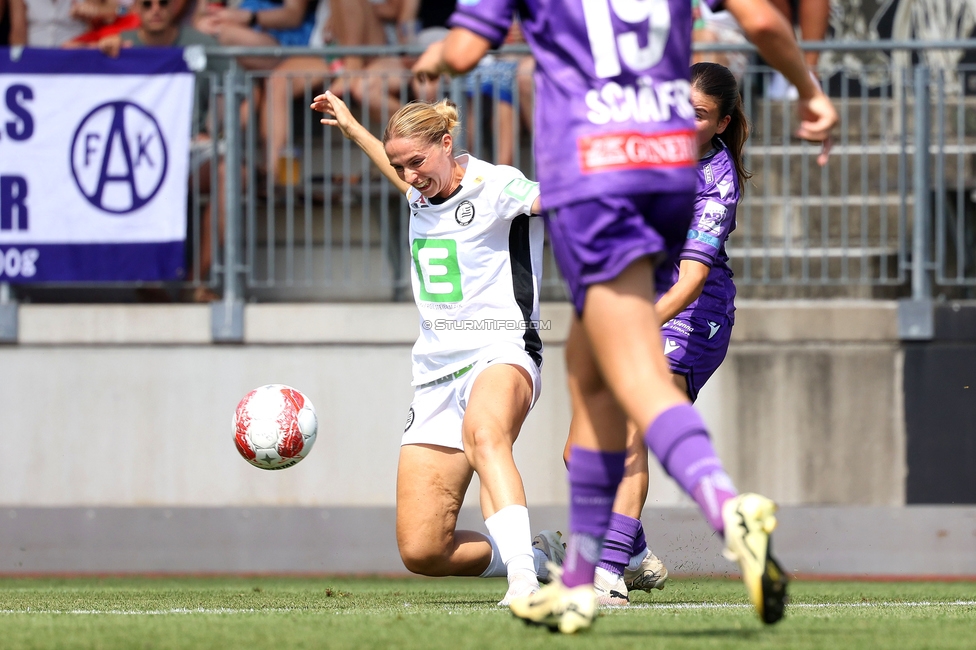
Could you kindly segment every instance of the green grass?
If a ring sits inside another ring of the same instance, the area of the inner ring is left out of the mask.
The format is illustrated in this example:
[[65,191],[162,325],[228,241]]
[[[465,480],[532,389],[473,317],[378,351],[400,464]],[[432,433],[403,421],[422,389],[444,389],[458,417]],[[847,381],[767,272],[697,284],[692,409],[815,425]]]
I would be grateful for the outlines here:
[[794,605],[783,622],[766,629],[747,606],[740,582],[717,579],[676,579],[654,595],[636,593],[633,607],[605,611],[591,632],[570,638],[525,626],[495,604],[504,591],[504,581],[472,579],[302,578],[140,578],[0,579],[0,646],[5,648],[419,648],[425,650],[472,648],[643,648],[719,648],[727,650],[738,648],[976,648],[976,583],[905,583],[796,581],[790,586]]

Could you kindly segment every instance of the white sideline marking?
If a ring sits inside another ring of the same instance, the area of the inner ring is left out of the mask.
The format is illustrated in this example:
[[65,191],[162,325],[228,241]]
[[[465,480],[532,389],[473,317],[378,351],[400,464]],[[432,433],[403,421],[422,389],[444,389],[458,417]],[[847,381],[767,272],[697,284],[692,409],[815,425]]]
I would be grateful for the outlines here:
[[[963,600],[955,601],[911,601],[907,602],[887,601],[847,603],[790,603],[786,609],[856,608],[889,607],[904,607],[913,608],[948,606],[976,606],[976,601]],[[686,609],[695,610],[718,609],[751,609],[753,605],[738,603],[644,603],[615,608],[620,610],[635,609]]]
[[[88,610],[76,609],[72,610],[38,609],[29,608],[24,610],[0,609],[0,615],[34,614],[57,615],[106,615],[129,616],[154,616],[208,614],[225,614],[229,615],[294,612],[315,612],[320,610],[305,608],[176,608],[160,610]],[[976,600],[957,600],[955,601],[918,601],[902,602],[888,601],[845,603],[797,603],[788,605],[788,609],[863,608],[901,607],[906,608],[947,607],[976,607]],[[622,612],[641,609],[652,610],[709,610],[732,609],[751,609],[751,605],[739,603],[646,603],[620,607],[602,608],[606,611]],[[450,613],[457,613],[467,609],[463,607],[452,609]],[[504,611],[504,608],[490,607],[489,611],[493,610]]]
[[85,610],[77,609],[71,610],[39,609],[29,608],[24,610],[2,609],[0,615],[27,614],[96,615],[115,615],[124,616],[137,615],[153,616],[199,614],[234,614],[273,613],[307,611],[299,608],[267,608],[263,609],[251,608],[236,609],[232,608],[176,608],[161,610],[122,610],[118,609],[106,610]]

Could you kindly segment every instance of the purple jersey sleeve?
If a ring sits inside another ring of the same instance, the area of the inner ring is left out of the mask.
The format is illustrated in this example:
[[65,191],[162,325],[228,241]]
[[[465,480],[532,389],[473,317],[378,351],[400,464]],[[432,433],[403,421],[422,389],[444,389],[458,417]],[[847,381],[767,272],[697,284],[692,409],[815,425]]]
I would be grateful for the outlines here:
[[723,146],[717,153],[700,161],[698,172],[698,189],[695,202],[695,211],[684,247],[679,258],[696,261],[711,267],[715,264],[716,260],[726,258],[725,243],[735,226],[736,207],[740,197],[735,169],[727,149]]
[[459,27],[467,29],[487,39],[493,48],[499,48],[508,32],[515,14],[516,1],[511,0],[459,0],[455,10],[448,22],[449,27]]
[[544,210],[607,195],[619,195],[693,191],[696,156],[694,114],[690,101],[691,0],[584,0],[459,0],[449,25],[469,29],[496,46],[502,42],[516,13],[535,60],[535,159]]

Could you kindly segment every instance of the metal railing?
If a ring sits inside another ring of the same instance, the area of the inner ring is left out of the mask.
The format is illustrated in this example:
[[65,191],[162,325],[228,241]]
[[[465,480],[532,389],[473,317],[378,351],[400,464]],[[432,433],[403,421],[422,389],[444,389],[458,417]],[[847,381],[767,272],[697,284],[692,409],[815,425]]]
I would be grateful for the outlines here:
[[[815,162],[820,147],[791,138],[796,120],[793,101],[764,97],[771,69],[750,65],[742,84],[746,111],[753,127],[744,163],[756,174],[745,190],[728,247],[741,296],[840,295],[849,297],[971,295],[976,287],[976,96],[969,87],[976,78],[976,66],[959,64],[950,69],[928,67],[916,54],[935,48],[950,51],[976,49],[976,41],[915,42],[805,43],[807,49],[848,54],[822,66],[820,73],[842,116],[829,164],[821,168]],[[210,88],[206,132],[216,135],[199,147],[215,165],[192,167],[188,236],[189,262],[184,288],[210,289],[223,300],[229,337],[242,300],[409,300],[408,211],[404,199],[335,128],[320,125],[308,105],[316,93],[340,79],[342,95],[362,122],[378,135],[392,110],[419,93],[406,69],[349,73],[327,67],[321,51],[306,48],[208,48],[210,64],[223,62],[226,72],[207,72]],[[461,107],[464,124],[459,146],[488,161],[512,164],[534,178],[531,128],[518,116],[532,102],[519,78],[503,77],[504,69],[516,71],[525,47],[504,49],[505,65],[436,84],[432,96],[449,96]],[[296,58],[288,70],[255,71],[242,68],[236,57],[294,57],[300,55],[319,57],[304,70]],[[543,296],[549,299],[565,298],[562,282],[547,248]],[[417,52],[395,47],[331,49],[326,55],[398,56]],[[695,48],[704,51],[739,50],[749,47],[713,45]],[[857,53],[872,52],[872,63],[857,65]],[[216,205],[217,218],[206,218],[208,204]],[[208,179],[213,199],[204,193]]]

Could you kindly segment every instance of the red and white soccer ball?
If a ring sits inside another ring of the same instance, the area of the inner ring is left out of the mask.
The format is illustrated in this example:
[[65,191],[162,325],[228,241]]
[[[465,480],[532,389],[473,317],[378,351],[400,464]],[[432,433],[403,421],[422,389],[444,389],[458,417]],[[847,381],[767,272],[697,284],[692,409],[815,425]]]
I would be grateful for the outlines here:
[[317,427],[317,418],[313,405],[303,393],[287,385],[271,384],[254,389],[239,402],[234,417],[234,441],[239,452],[248,462],[257,467],[270,470],[284,469],[295,465],[309,453],[316,439]]

